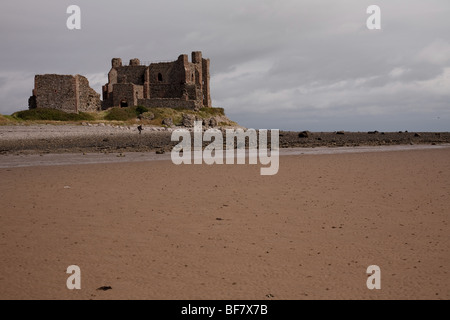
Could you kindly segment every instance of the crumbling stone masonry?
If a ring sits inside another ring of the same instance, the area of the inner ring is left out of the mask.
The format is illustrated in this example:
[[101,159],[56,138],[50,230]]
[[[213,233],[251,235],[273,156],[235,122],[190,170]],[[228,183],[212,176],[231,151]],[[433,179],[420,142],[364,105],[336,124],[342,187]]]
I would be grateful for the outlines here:
[[84,76],[78,75],[67,75],[48,74],[44,75],[35,75],[35,84],[33,94],[29,99],[29,108],[50,108],[72,113],[97,111],[101,110],[101,104],[100,95],[91,88],[88,81]]
[[177,60],[172,62],[152,63],[149,66],[141,65],[139,59],[132,59],[128,66],[123,66],[121,58],[112,58],[112,67],[108,75],[108,83],[103,86],[103,99],[102,108],[135,106],[140,105],[148,107],[165,107],[194,109],[198,109],[202,107],[211,107],[210,88],[210,74],[209,72],[210,60],[202,58],[202,52],[192,52],[192,62],[188,62],[188,56],[183,54],[179,56]]

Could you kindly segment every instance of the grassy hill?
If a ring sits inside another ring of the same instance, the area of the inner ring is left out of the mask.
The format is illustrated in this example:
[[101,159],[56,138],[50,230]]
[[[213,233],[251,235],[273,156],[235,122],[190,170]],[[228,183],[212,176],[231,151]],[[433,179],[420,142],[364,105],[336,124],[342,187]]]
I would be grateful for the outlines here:
[[11,116],[7,116],[3,115],[0,114],[0,125],[7,125],[12,124],[14,123],[16,119],[15,118]]
[[0,125],[10,125],[15,123],[28,124],[64,124],[68,123],[73,124],[80,124],[84,122],[100,123],[101,122],[110,122],[126,124],[134,124],[138,123],[142,124],[151,125],[162,126],[164,119],[170,118],[174,125],[182,125],[184,114],[194,115],[199,119],[205,119],[216,118],[218,125],[225,126],[235,126],[236,123],[228,119],[225,115],[223,108],[203,108],[198,111],[189,110],[180,108],[176,109],[168,108],[146,108],[138,105],[137,107],[115,108],[99,112],[87,113],[81,112],[77,114],[73,113],[68,113],[54,109],[46,109],[42,108],[15,112],[10,116],[0,115]]

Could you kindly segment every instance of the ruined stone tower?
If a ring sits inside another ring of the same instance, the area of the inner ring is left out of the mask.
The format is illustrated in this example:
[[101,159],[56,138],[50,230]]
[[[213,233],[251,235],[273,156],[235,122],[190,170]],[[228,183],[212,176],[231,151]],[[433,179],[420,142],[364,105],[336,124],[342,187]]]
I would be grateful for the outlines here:
[[210,88],[210,75],[209,71],[210,59],[203,59],[200,51],[192,52],[192,62],[188,62],[188,56],[184,54],[179,56],[176,61],[170,62],[151,63],[149,66],[141,65],[139,59],[131,59],[128,66],[123,65],[121,58],[112,58],[112,67],[108,75],[108,83],[103,86],[103,103],[102,108],[135,106],[140,105],[148,107],[163,107],[197,109],[204,107],[211,107]]
[[101,111],[101,104],[100,95],[91,88],[88,81],[84,76],[78,75],[73,76],[69,75],[45,74],[45,75],[35,75],[35,83],[33,91],[33,95],[29,98],[29,109],[40,108],[50,108],[72,113]]

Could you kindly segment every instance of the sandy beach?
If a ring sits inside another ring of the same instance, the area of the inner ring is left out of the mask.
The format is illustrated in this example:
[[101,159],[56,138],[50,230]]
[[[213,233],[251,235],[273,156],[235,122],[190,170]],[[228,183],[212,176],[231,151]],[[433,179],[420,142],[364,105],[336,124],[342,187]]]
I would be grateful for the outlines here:
[[[175,165],[170,161],[127,161],[114,163],[76,164],[0,168],[0,181],[0,299],[342,299],[450,299],[450,230],[449,226],[450,180],[450,147],[436,149],[328,154],[281,155],[279,173],[274,176],[260,176],[259,165]],[[368,290],[366,268],[377,264],[381,269],[381,290]],[[81,290],[67,290],[68,265],[78,265],[81,269]],[[100,286],[112,286],[110,291],[98,291]]]

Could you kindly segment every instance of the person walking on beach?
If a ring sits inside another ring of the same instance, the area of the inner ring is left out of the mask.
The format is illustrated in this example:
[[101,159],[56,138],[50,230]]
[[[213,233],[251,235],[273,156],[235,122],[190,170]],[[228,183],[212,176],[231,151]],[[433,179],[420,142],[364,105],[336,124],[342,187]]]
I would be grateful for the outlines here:
[[142,125],[139,125],[137,128],[139,132],[140,135],[142,131],[143,130]]

